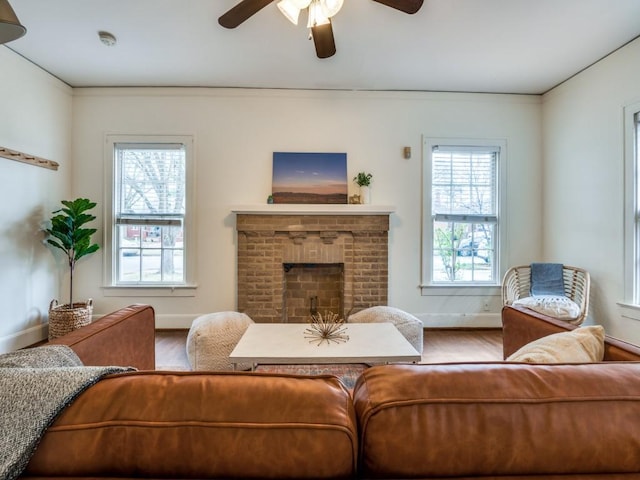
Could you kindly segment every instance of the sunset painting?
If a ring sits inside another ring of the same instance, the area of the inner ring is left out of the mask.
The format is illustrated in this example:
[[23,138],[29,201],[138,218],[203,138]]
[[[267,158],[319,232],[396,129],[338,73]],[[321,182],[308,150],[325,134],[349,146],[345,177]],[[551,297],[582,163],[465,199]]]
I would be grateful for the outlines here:
[[273,152],[273,168],[272,191],[274,203],[293,204],[346,204],[348,197],[347,170],[346,153],[309,153]]

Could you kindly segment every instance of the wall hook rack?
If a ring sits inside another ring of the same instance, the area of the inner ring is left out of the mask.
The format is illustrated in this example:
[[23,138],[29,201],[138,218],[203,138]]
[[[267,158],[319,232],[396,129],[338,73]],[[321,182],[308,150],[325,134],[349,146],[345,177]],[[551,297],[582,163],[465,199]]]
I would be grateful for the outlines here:
[[31,155],[30,155],[4,147],[0,147],[0,157],[25,163],[53,170],[58,170],[59,164],[54,161]]

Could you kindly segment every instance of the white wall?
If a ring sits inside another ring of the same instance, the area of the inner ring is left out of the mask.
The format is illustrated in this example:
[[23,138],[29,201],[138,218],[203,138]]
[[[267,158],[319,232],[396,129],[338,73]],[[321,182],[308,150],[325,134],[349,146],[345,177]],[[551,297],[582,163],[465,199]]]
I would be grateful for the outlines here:
[[55,171],[0,158],[0,218],[2,225],[0,232],[0,335],[0,353],[25,346],[40,340],[46,336],[47,311],[51,300],[59,297],[63,284],[63,270],[56,267],[54,256],[42,242],[44,236],[41,231],[43,222],[68,194],[72,169],[70,163],[72,94],[70,88],[4,47],[0,45],[0,146],[60,162],[59,170]]
[[548,260],[586,268],[592,276],[590,323],[603,324],[609,334],[634,342],[640,342],[640,322],[622,316],[623,311],[616,303],[624,300],[624,217],[624,173],[623,106],[640,100],[640,40],[636,40],[547,94],[543,97],[544,153],[543,177],[544,193],[544,256]]
[[[159,326],[188,326],[197,313],[236,309],[235,218],[230,212],[232,205],[264,203],[271,188],[272,151],[306,151],[347,152],[349,178],[363,170],[373,173],[372,203],[396,206],[391,218],[389,304],[419,315],[427,325],[458,325],[468,323],[471,314],[482,313],[482,297],[424,297],[419,294],[420,272],[422,135],[440,137],[505,138],[508,145],[508,201],[507,219],[509,254],[504,266],[540,259],[541,193],[541,104],[538,96],[420,93],[302,91],[223,89],[75,89],[73,116],[74,195],[87,196],[102,203],[104,194],[103,163],[105,134],[194,134],[197,169],[198,287],[196,297],[176,298],[103,296],[102,281],[102,251],[77,266],[75,288],[79,297],[92,297],[97,315],[134,302],[149,302],[156,308]],[[500,297],[490,298],[493,315],[475,320],[474,325],[499,325]],[[403,146],[412,146],[413,156],[409,161],[402,158]],[[102,222],[101,204],[96,211]]]

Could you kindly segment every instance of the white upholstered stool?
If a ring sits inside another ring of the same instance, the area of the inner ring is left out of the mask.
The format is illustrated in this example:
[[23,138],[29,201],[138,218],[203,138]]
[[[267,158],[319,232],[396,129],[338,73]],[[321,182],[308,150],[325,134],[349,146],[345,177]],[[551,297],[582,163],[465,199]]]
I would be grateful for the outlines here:
[[[255,323],[247,314],[231,311],[213,313],[200,316],[193,321],[187,337],[187,354],[192,370],[233,370],[233,366],[229,360],[229,355],[232,351],[250,324]],[[251,369],[251,365],[237,364],[237,370]]]
[[420,354],[423,352],[423,324],[418,318],[400,309],[388,306],[375,306],[360,311],[348,317],[348,323],[363,323],[386,322],[393,323],[398,330]]

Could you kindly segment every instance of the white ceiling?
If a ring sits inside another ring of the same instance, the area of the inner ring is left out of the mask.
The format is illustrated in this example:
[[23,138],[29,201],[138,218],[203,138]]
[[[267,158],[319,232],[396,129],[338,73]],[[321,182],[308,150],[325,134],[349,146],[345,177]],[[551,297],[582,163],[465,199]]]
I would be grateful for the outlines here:
[[[26,36],[5,45],[73,87],[102,86],[176,86],[383,90],[454,91],[541,94],[640,35],[640,0],[425,0],[421,11],[411,16],[369,0],[347,0],[332,22],[338,53],[329,59],[318,59],[303,22],[296,27],[286,20],[273,2],[237,28],[229,30],[218,25],[217,19],[240,0],[9,0],[19,19],[27,28]],[[116,45],[108,48],[98,40],[97,31],[108,30],[119,39]]]

